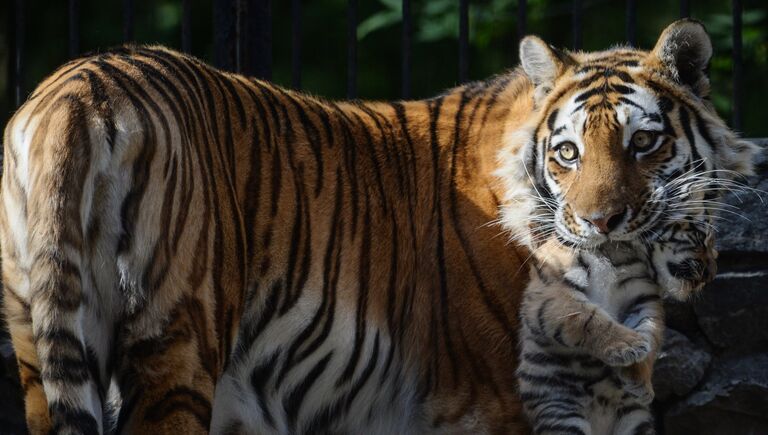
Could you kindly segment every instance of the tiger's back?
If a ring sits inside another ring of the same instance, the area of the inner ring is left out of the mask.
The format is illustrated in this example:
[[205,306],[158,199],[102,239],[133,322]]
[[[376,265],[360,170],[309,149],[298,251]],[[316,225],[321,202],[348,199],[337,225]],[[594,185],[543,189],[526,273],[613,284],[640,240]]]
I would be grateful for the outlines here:
[[304,432],[403,433],[413,431],[505,433],[526,427],[515,394],[516,311],[524,279],[520,254],[496,237],[500,229],[486,226],[498,206],[490,175],[498,143],[511,114],[530,111],[528,80],[515,74],[471,85],[430,101],[401,103],[330,103],[213,69],[189,57],[160,48],[130,47],[70,62],[43,83],[7,126],[3,185],[2,238],[5,309],[20,366],[31,433],[54,430],[135,432],[294,433]]

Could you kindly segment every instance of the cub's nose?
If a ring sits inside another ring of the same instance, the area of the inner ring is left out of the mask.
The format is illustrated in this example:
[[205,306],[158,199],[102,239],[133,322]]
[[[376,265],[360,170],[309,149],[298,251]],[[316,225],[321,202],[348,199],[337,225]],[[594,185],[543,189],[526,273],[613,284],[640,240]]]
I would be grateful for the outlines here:
[[599,233],[606,234],[615,229],[623,220],[628,211],[628,207],[625,206],[622,210],[602,214],[598,213],[593,215],[585,220],[595,228],[596,228]]

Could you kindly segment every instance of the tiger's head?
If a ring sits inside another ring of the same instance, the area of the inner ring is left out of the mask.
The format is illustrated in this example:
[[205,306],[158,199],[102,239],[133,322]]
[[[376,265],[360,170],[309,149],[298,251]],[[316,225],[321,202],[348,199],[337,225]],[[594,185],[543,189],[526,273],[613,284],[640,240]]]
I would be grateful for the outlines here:
[[[554,236],[565,246],[589,249],[607,241],[654,240],[675,222],[689,222],[708,232],[719,191],[731,186],[734,174],[750,174],[756,146],[737,137],[718,116],[708,98],[709,86],[707,68],[712,52],[711,42],[703,26],[694,20],[680,20],[666,28],[651,52],[623,47],[592,53],[559,51],[533,35],[523,39],[520,46],[521,66],[533,85],[534,113],[529,123],[510,134],[511,150],[502,151],[502,176],[508,189],[501,219],[522,240],[533,246],[540,240]],[[525,178],[532,188],[524,192],[510,178]],[[527,218],[520,219],[521,202],[529,205]]]

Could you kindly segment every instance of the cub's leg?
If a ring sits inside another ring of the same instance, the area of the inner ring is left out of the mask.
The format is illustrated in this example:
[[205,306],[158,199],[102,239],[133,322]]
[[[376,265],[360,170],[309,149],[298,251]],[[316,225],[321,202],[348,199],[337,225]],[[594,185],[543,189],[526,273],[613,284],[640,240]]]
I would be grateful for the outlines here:
[[654,393],[652,382],[652,374],[655,357],[655,352],[651,352],[645,360],[626,367],[622,367],[616,368],[618,377],[622,384],[622,389],[633,396],[641,404],[649,404],[653,401]]
[[586,414],[586,410],[574,399],[565,397],[561,398],[555,397],[551,394],[547,394],[546,390],[541,390],[542,399],[538,400],[528,401],[526,404],[526,411],[533,422],[533,432],[538,435],[554,434],[576,434],[591,435],[592,431],[591,426]]
[[630,305],[623,315],[625,325],[645,337],[651,345],[651,350],[645,359],[626,367],[620,367],[616,369],[619,378],[624,385],[624,389],[638,399],[641,403],[648,404],[653,400],[654,394],[652,383],[652,373],[657,351],[661,347],[663,324],[663,308],[660,298],[654,293],[640,294]]
[[639,333],[613,319],[606,311],[589,301],[584,293],[578,288],[556,278],[545,270],[534,268],[529,285],[525,292],[523,306],[521,310],[523,320],[532,334],[546,338],[565,347],[581,349],[610,366],[627,366],[644,359],[654,346],[648,336]]
[[[122,403],[115,434],[207,434],[210,426],[215,382],[219,373],[218,352],[213,338],[209,336],[214,327],[207,321],[213,315],[206,312],[198,299],[193,296],[183,296],[179,302],[165,313],[144,313],[123,328],[119,340],[122,345],[120,360],[117,376],[122,398]],[[149,330],[144,330],[142,325],[151,325]]]
[[612,434],[619,435],[652,435],[656,433],[654,423],[653,416],[647,404],[635,403],[628,403],[617,410],[617,417]]

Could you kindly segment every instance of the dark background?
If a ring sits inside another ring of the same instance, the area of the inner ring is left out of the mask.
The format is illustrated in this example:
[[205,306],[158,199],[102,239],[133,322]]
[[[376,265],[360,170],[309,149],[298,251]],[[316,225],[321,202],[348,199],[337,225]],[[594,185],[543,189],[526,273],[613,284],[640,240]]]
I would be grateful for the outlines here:
[[[528,0],[525,33],[535,33],[558,47],[574,47],[572,16],[574,2],[581,5],[581,48],[588,50],[604,49],[627,40],[626,21],[627,4],[634,3],[636,10],[636,46],[651,49],[662,28],[680,16],[682,3],[688,3],[691,16],[704,22],[711,34],[716,49],[712,64],[713,99],[722,116],[731,120],[733,84],[732,77],[732,1],[722,0],[676,1],[572,0]],[[344,98],[347,88],[347,0],[301,0],[301,85],[306,91],[329,98]],[[459,83],[457,40],[458,36],[459,0],[415,0],[411,2],[412,30],[412,98],[428,97]],[[393,99],[401,97],[401,52],[402,0],[358,0],[358,76],[357,97],[365,99]],[[518,0],[470,0],[469,5],[469,79],[481,79],[515,66],[519,28],[517,22]],[[68,59],[69,12],[67,0],[22,0],[26,13],[23,36],[23,95],[28,95],[42,78]],[[768,2],[764,0],[741,1],[743,12],[743,79],[740,83],[744,92],[741,129],[747,137],[768,137],[764,105],[768,95]],[[134,27],[133,40],[140,43],[155,43],[181,48],[182,0],[133,0]],[[123,1],[79,0],[79,52],[103,50],[123,42]],[[272,81],[285,86],[291,86],[291,0],[271,0]],[[188,0],[191,7],[191,53],[213,62],[214,17],[212,0]],[[15,0],[3,0],[0,4],[0,26],[0,89],[8,89],[13,4]],[[14,106],[12,93],[5,91],[0,95],[0,125],[4,125]]]

